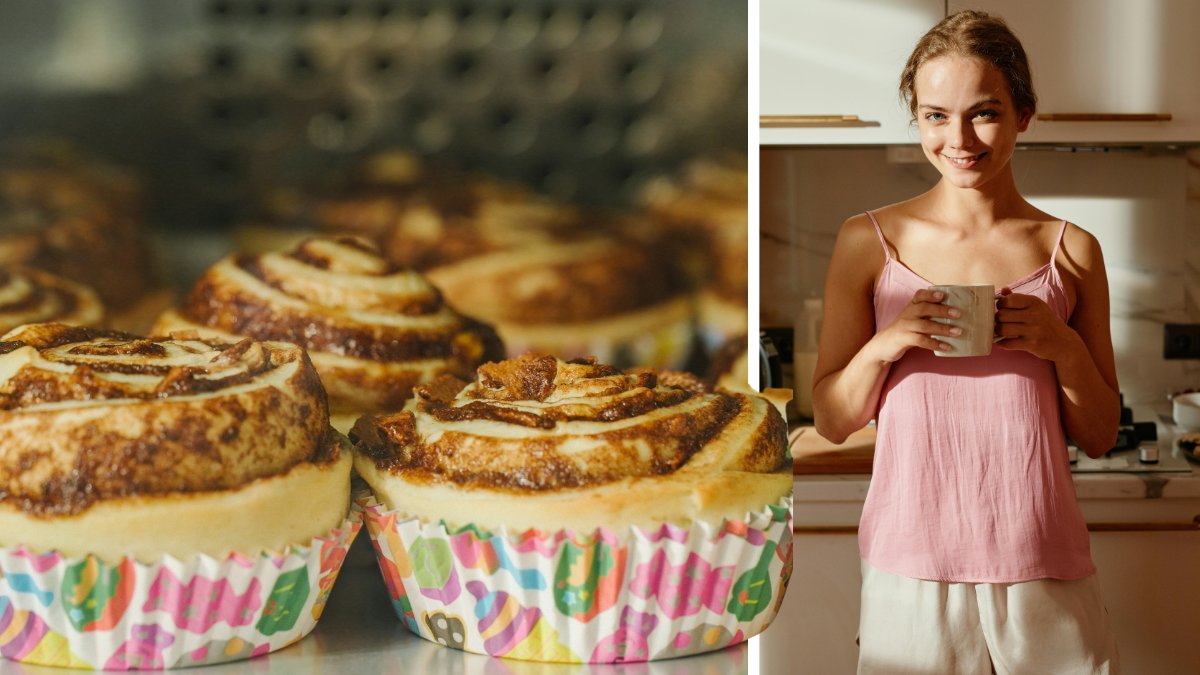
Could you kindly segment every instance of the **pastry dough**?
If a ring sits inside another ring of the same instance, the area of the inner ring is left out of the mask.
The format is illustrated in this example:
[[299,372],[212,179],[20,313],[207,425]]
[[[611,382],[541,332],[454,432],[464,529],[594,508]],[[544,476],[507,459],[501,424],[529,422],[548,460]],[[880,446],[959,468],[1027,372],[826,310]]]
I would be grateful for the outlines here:
[[129,552],[144,560],[203,552],[214,556],[303,543],[340,525],[348,507],[349,461],[329,423],[325,397],[314,369],[303,351],[295,345],[246,339],[234,344],[198,339],[147,339],[121,333],[55,324],[30,324],[0,337],[0,545],[24,544],[35,550],[58,549],[68,554],[90,552],[113,559]]
[[745,331],[747,322],[748,284],[748,194],[747,161],[744,154],[694,161],[686,169],[682,177],[657,179],[648,185],[642,196],[645,209],[666,223],[667,236],[681,251],[694,284],[701,290],[698,306],[701,323],[719,329],[725,337]]
[[491,177],[426,168],[408,155],[388,155],[368,162],[358,183],[341,197],[318,200],[310,210],[320,229],[356,234],[374,240],[389,260],[424,272],[457,309],[495,326],[513,356],[537,350],[568,358],[600,354],[622,365],[682,366],[691,346],[693,306],[677,256],[659,237],[659,222],[646,216],[589,210],[542,196],[523,186]]
[[0,332],[5,332],[23,324],[53,321],[74,325],[97,326],[103,322],[104,316],[103,306],[94,291],[82,285],[43,271],[22,267],[12,267],[6,269],[0,268]]
[[697,520],[712,522],[741,517],[790,493],[792,479],[786,447],[786,426],[776,407],[763,398],[724,391],[712,393],[691,375],[644,370],[625,372],[589,361],[567,362],[545,355],[529,355],[480,367],[472,384],[446,377],[418,389],[418,396],[399,413],[362,417],[350,435],[356,446],[356,469],[390,510],[458,526],[469,523],[488,528],[592,531],[598,525],[622,531],[628,526],[652,527],[666,522],[686,526]]
[[412,387],[446,373],[468,377],[479,363],[503,356],[503,349],[493,329],[459,313],[445,303],[440,292],[419,273],[401,268],[383,259],[374,247],[357,238],[310,238],[291,252],[227,257],[210,268],[195,285],[180,309],[163,315],[153,329],[157,335],[192,329],[208,335],[294,341],[307,349],[329,395],[331,408],[340,429],[364,412],[396,409],[412,396]]
[[149,246],[140,228],[141,196],[137,182],[122,172],[61,153],[44,150],[26,151],[5,158],[0,167],[0,220],[5,221],[0,236],[0,266],[25,265],[40,268],[95,289],[107,308],[118,311],[138,302],[144,294],[154,290],[156,283]]

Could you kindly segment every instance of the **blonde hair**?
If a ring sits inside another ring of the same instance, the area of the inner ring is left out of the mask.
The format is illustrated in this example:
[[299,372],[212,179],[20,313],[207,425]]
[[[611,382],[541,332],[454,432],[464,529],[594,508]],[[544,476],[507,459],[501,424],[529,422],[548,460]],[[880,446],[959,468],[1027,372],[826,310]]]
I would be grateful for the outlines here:
[[901,74],[899,87],[901,98],[908,106],[912,119],[916,119],[917,101],[915,87],[915,79],[918,69],[928,60],[948,54],[978,58],[996,67],[1005,77],[1014,106],[1018,112],[1036,112],[1037,97],[1033,89],[1031,72],[1026,54],[1021,42],[1002,19],[981,11],[965,10],[948,16],[932,28],[918,41]]

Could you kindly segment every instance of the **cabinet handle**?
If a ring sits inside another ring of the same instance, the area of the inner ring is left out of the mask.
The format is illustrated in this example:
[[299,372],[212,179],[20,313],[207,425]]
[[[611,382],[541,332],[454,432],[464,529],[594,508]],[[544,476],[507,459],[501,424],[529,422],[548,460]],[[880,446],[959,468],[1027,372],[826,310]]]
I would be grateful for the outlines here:
[[1037,119],[1041,121],[1094,122],[1149,122],[1172,121],[1172,114],[1168,113],[1043,113],[1037,115]]
[[760,128],[791,128],[814,127],[856,127],[881,126],[879,122],[862,120],[856,115],[760,115]]

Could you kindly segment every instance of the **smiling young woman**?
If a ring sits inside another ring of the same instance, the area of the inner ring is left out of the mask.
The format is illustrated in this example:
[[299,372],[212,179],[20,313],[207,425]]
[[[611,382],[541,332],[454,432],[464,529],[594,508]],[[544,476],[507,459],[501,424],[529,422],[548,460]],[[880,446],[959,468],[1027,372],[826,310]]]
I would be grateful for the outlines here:
[[[924,154],[942,177],[927,193],[847,219],[839,233],[826,283],[823,326],[813,394],[815,424],[822,435],[837,443],[875,418],[878,432],[873,474],[858,533],[863,574],[859,672],[1018,673],[1112,673],[1118,670],[1116,647],[1096,578],[1085,523],[1076,501],[1066,452],[1066,435],[1091,456],[1103,455],[1115,441],[1119,412],[1103,257],[1094,236],[1033,206],[1017,190],[1011,163],[1017,141],[1037,108],[1029,68],[1022,45],[999,18],[969,10],[947,17],[920,40],[903,71],[900,89],[917,125]],[[996,346],[987,356],[940,358],[961,330],[936,321],[957,317],[934,284],[991,285],[997,288]]]

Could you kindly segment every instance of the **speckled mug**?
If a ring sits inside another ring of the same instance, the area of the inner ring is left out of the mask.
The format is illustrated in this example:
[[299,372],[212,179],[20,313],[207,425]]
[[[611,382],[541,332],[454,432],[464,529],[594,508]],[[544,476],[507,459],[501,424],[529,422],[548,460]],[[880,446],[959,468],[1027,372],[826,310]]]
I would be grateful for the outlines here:
[[935,355],[942,357],[965,357],[989,355],[993,344],[996,303],[995,287],[991,285],[942,285],[928,287],[933,291],[942,291],[946,295],[942,303],[959,309],[962,313],[958,319],[939,318],[935,317],[934,321],[947,324],[961,328],[963,332],[958,336],[938,336],[939,340],[951,346],[949,351],[934,351]]

